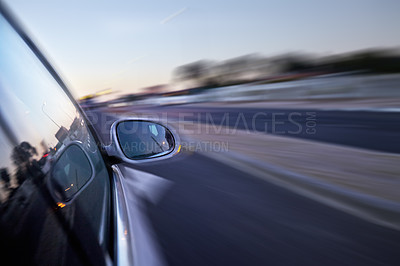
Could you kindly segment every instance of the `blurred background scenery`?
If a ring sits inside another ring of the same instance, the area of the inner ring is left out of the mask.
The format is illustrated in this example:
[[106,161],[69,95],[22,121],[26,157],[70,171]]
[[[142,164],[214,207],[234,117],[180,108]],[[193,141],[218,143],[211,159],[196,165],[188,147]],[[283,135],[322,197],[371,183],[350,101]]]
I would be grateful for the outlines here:
[[400,217],[400,134],[400,15],[400,2],[396,0],[307,1],[267,0],[229,1],[140,1],[132,0],[104,1],[9,0],[5,1],[55,65],[105,142],[109,142],[109,132],[112,122],[123,116],[148,117],[166,122],[179,133],[183,150],[178,157],[140,168],[169,180],[173,185],[156,204],[147,206],[149,219],[168,262],[172,264],[190,265],[194,259],[202,265],[236,263],[263,265],[267,262],[314,264],[319,261],[365,265],[375,264],[398,265]]
[[[257,85],[310,78],[329,74],[366,75],[394,74],[399,72],[399,49],[400,37],[396,33],[399,23],[397,12],[399,5],[397,1],[389,0],[382,5],[375,1],[338,1],[322,3],[316,0],[310,0],[299,3],[288,1],[208,1],[200,3],[196,1],[143,2],[127,0],[115,1],[79,1],[57,2],[45,0],[31,1],[6,1],[49,55],[68,81],[78,98],[88,98],[111,93],[106,99],[127,98],[131,99],[158,96],[168,96],[200,94],[209,89],[256,82]],[[384,89],[380,95],[390,97],[389,92]],[[388,79],[396,78],[388,75]]]

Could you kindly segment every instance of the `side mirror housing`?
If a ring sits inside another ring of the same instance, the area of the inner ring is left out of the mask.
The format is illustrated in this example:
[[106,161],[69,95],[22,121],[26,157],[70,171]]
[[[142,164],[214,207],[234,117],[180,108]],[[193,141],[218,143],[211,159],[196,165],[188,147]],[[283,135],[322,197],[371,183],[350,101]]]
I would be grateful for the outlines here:
[[134,119],[122,119],[113,123],[111,130],[111,144],[105,148],[109,156],[114,156],[126,162],[135,163],[147,162],[167,158],[179,152],[180,148],[178,136],[170,129],[158,122],[146,120]]

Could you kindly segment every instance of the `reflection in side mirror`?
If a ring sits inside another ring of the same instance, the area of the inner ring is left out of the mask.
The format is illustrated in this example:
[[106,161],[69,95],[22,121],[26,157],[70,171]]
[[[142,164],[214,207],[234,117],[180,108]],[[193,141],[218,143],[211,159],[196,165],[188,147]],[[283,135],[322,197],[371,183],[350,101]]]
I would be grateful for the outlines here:
[[94,174],[94,170],[89,159],[81,147],[77,144],[72,144],[67,146],[56,162],[51,172],[50,185],[51,192],[56,198],[56,200],[65,203],[70,201],[86,186]]
[[128,159],[137,160],[148,159],[162,156],[171,153],[175,147],[175,140],[171,132],[165,127],[159,124],[153,122],[136,120],[128,120],[126,121],[122,121],[117,124],[116,131],[117,139],[121,149],[124,154]]

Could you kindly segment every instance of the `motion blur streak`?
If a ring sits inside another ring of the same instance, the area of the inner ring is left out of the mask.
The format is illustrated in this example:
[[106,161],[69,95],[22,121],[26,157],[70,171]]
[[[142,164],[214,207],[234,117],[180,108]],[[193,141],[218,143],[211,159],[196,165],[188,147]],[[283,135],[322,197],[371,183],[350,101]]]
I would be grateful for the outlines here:
[[[351,99],[349,92],[341,99],[327,97],[323,92],[312,93],[322,96],[301,99],[258,101],[241,101],[227,97],[230,88],[211,88],[204,92],[192,94],[177,105],[178,98],[174,104],[151,105],[145,100],[96,103],[85,108],[89,119],[94,122],[105,143],[109,140],[109,125],[120,116],[145,117],[169,123],[181,137],[182,148],[179,154],[168,160],[141,166],[138,168],[163,177],[175,183],[156,205],[148,202],[146,209],[158,240],[169,264],[174,265],[193,265],[218,264],[231,265],[254,264],[339,264],[343,263],[358,264],[392,264],[398,261],[400,200],[398,193],[400,168],[398,164],[400,148],[398,137],[400,119],[396,110],[398,102],[389,98]],[[278,84],[283,88],[277,88],[273,95],[287,95],[286,86],[292,90],[302,87],[307,79]],[[340,77],[328,77],[339,81],[343,79],[362,80],[358,74]],[[240,91],[251,90],[262,85],[244,84]],[[204,102],[202,96],[214,94],[217,101]],[[156,102],[168,97],[152,96],[151,101]],[[270,95],[269,90],[258,89],[261,95]],[[324,110],[318,106],[330,104],[330,110]],[[386,91],[394,95],[398,92],[388,87]],[[387,77],[381,76],[384,84]]]
[[400,56],[398,50],[382,50],[356,52],[338,56],[313,58],[298,54],[293,54],[272,58],[250,55],[219,62],[203,60],[177,67],[174,73],[176,83],[185,89],[169,91],[171,86],[159,85],[143,88],[143,93],[129,94],[107,100],[96,98],[80,102],[106,144],[109,140],[110,125],[119,117],[141,117],[166,123],[176,130],[181,139],[180,153],[168,160],[137,167],[170,180],[174,184],[156,205],[148,201],[146,208],[152,226],[168,263],[172,265],[255,265],[284,264],[319,265],[323,263],[334,264],[399,264],[400,214],[399,180],[400,141],[398,137],[400,130]]
[[[122,230],[123,241],[133,239],[137,254],[145,254],[137,264],[208,265],[400,265],[400,137],[400,68],[399,1],[329,1],[234,1],[159,1],[155,6],[153,2],[121,1],[57,1],[7,1],[43,45],[76,89],[79,102],[96,129],[105,145],[110,144],[110,126],[121,117],[147,118],[165,123],[179,135],[179,152],[169,158],[134,164],[121,163],[118,169],[128,174],[121,182],[127,192],[128,211],[133,230]],[[17,142],[5,125],[5,118],[0,115],[0,123],[11,142]],[[51,121],[54,115],[46,113],[51,104],[48,100],[49,105],[41,110]],[[55,114],[61,110],[58,105],[53,108]]]

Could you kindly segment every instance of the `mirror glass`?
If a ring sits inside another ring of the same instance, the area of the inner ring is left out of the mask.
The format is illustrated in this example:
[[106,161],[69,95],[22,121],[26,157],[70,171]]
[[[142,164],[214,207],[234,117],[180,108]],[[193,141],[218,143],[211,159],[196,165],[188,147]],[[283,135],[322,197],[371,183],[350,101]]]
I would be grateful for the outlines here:
[[72,199],[85,184],[89,181],[93,174],[93,171],[89,159],[83,151],[78,145],[73,144],[66,148],[57,161],[54,166],[51,177],[51,185],[54,193],[60,201],[67,202]]
[[116,130],[118,141],[122,151],[127,158],[137,160],[157,157],[168,154],[174,149],[175,143],[172,133],[168,129],[161,125],[153,122],[132,120],[128,121],[123,121],[118,124]]

